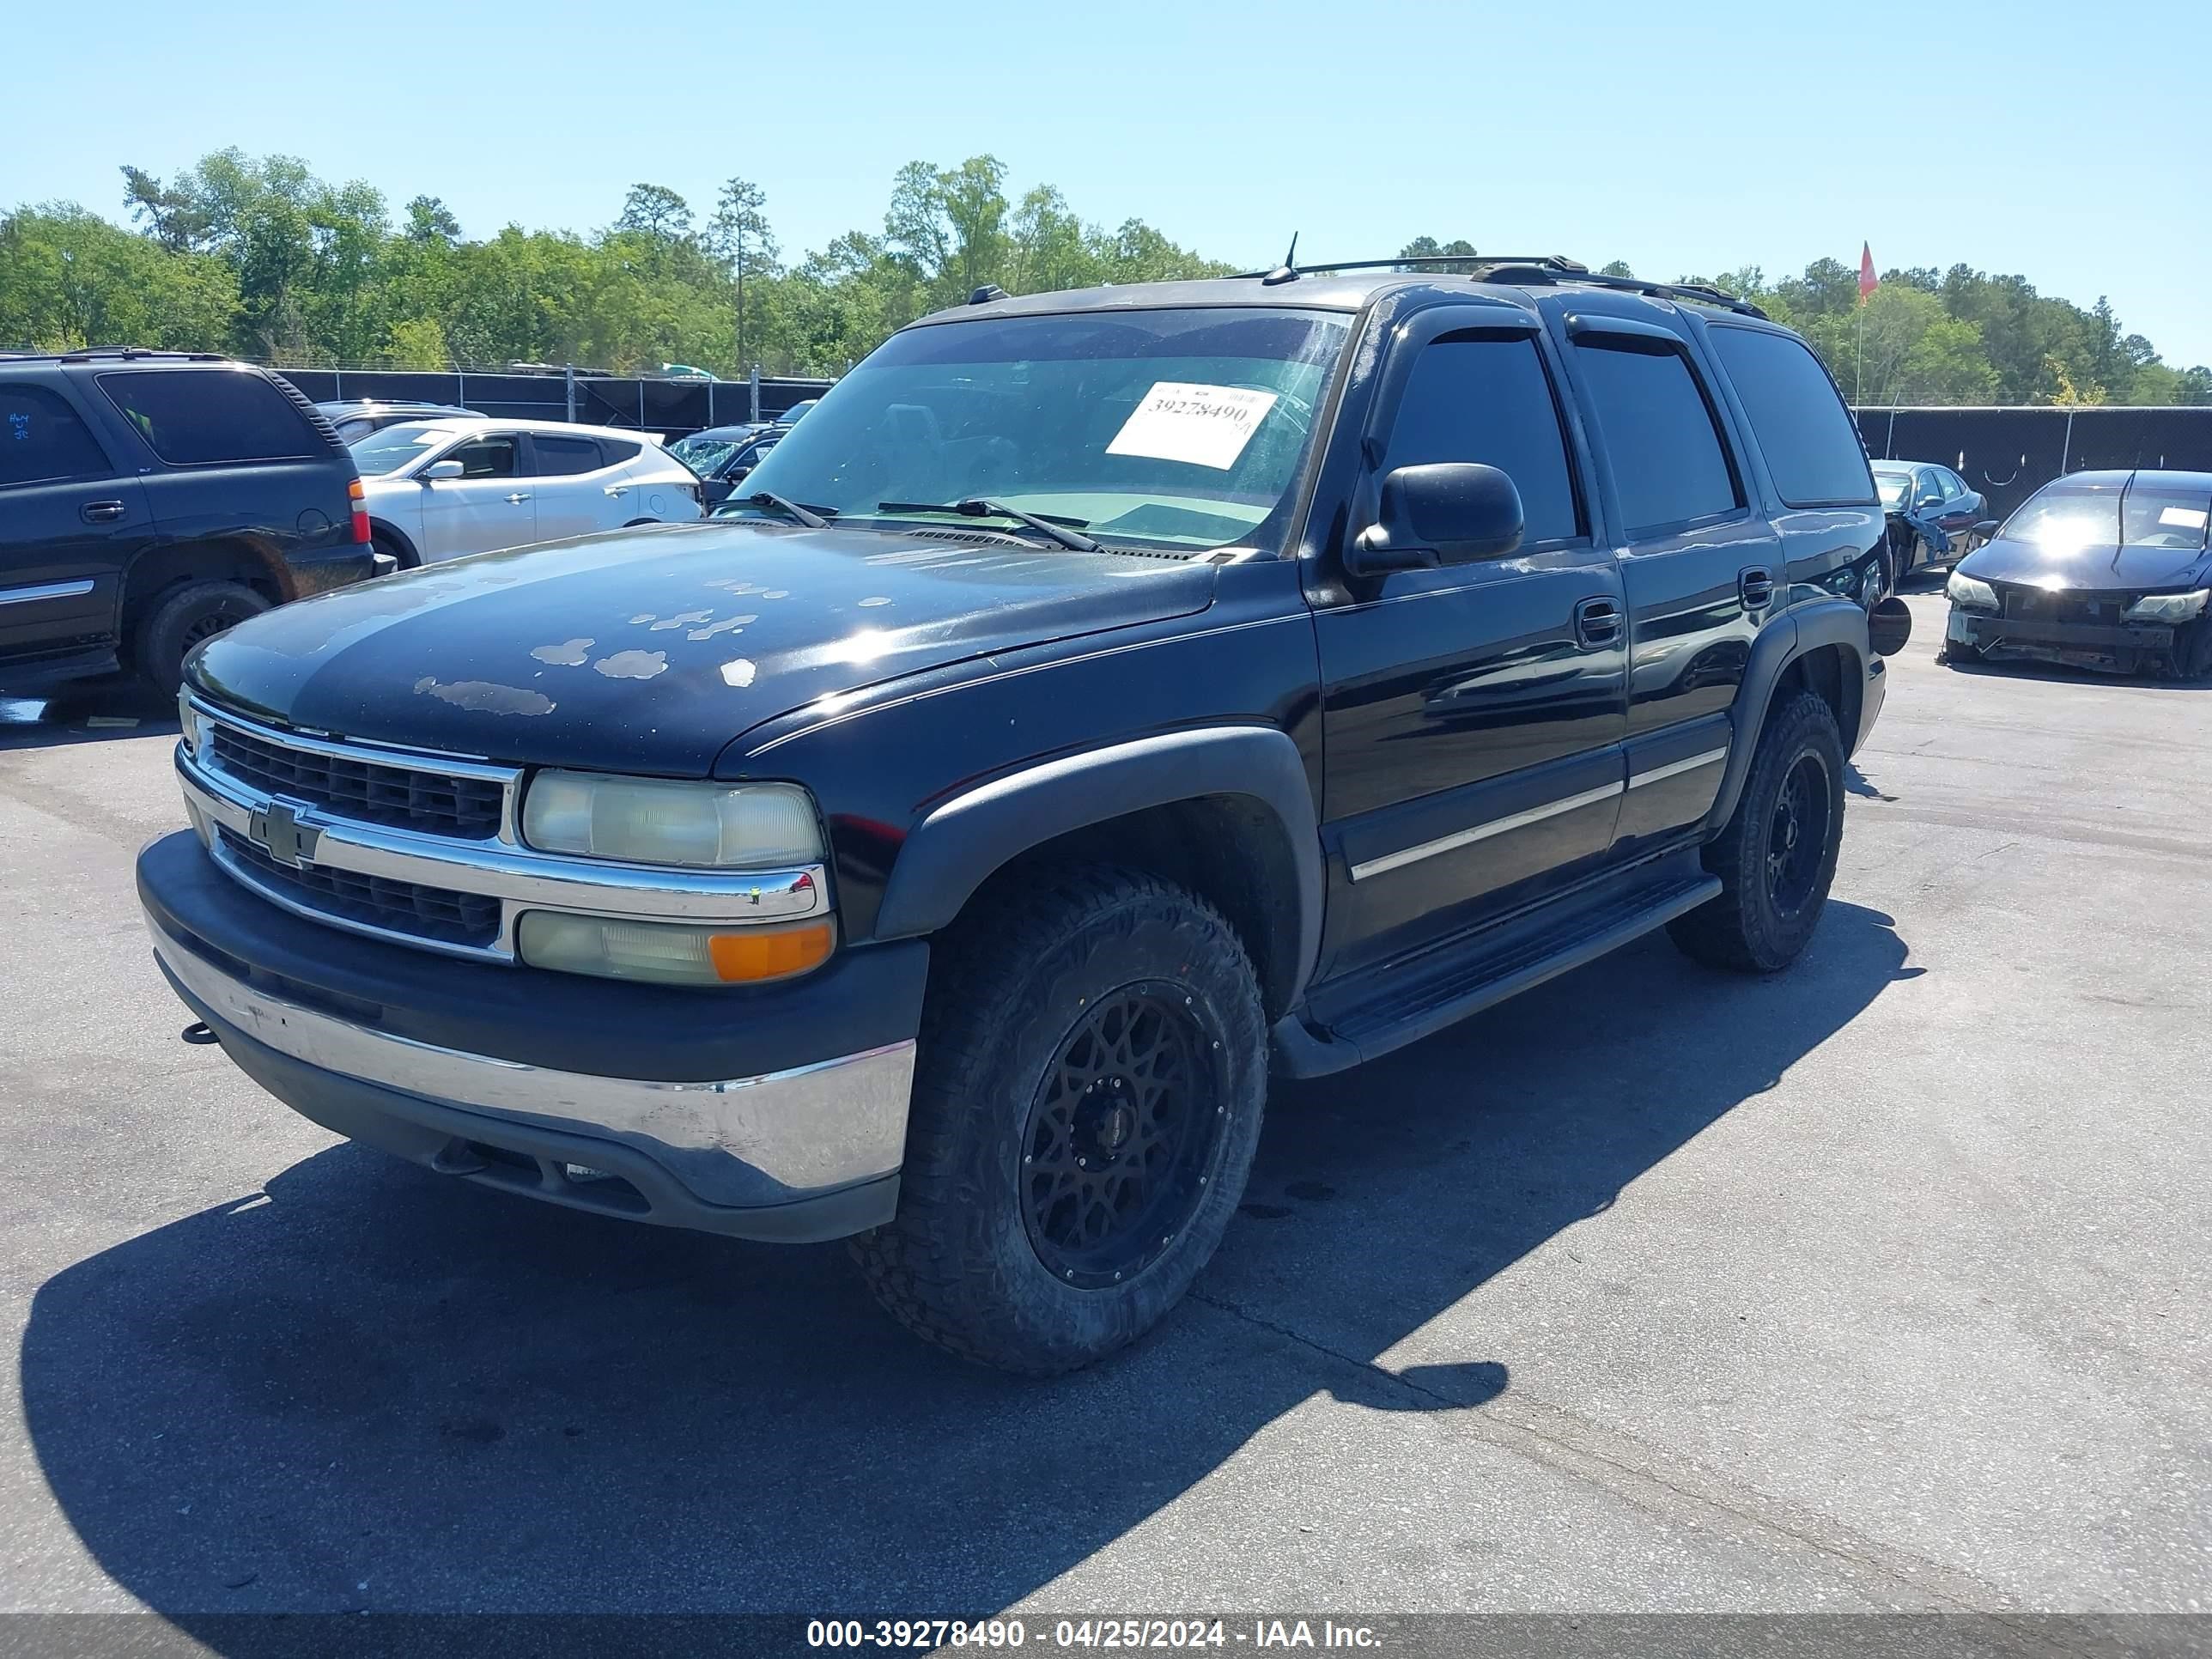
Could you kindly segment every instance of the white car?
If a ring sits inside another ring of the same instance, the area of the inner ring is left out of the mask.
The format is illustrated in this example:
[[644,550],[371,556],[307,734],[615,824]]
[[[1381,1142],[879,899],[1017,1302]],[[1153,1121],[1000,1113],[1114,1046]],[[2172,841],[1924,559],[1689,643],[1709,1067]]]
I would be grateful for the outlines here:
[[651,434],[553,422],[457,417],[396,423],[356,440],[349,450],[362,479],[374,543],[405,568],[466,555],[561,539],[644,523],[695,520],[702,516],[697,477]]

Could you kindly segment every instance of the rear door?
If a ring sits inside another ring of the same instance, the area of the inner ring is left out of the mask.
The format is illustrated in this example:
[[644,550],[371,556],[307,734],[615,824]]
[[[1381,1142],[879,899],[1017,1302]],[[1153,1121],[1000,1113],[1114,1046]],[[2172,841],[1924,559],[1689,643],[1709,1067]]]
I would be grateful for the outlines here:
[[0,679],[9,662],[112,645],[122,575],[131,557],[154,534],[144,491],[136,477],[123,476],[70,398],[54,387],[0,379]]
[[588,436],[532,433],[527,438],[536,510],[536,539],[548,541],[592,533],[627,522],[623,499],[628,492],[613,474],[599,441]]
[[536,481],[527,476],[521,434],[493,432],[473,436],[445,451],[437,459],[461,463],[462,477],[428,480],[423,483],[422,556],[425,562],[523,545],[537,540]]
[[1487,463],[1511,476],[1524,505],[1524,541],[1512,556],[1476,563],[1361,578],[1316,570],[1310,579],[1322,669],[1329,836],[1349,875],[1349,895],[1328,908],[1328,971],[1336,974],[1480,921],[1606,851],[1621,795],[1625,641],[1620,580],[1609,550],[1594,536],[1585,465],[1558,380],[1558,367],[1533,314],[1503,307],[1445,307],[1419,311],[1395,329],[1360,450],[1364,479],[1355,489],[1346,540],[1371,521],[1382,478],[1397,467],[1440,462]]
[[1707,367],[1698,357],[1680,312],[1657,303],[1577,295],[1547,306],[1563,334],[1583,404],[1593,420],[1601,477],[1628,610],[1630,653],[1626,734],[1628,786],[1618,824],[1624,854],[1698,823],[1716,799],[1731,738],[1729,715],[1759,627],[1772,609],[1784,562],[1779,536],[1756,504]]

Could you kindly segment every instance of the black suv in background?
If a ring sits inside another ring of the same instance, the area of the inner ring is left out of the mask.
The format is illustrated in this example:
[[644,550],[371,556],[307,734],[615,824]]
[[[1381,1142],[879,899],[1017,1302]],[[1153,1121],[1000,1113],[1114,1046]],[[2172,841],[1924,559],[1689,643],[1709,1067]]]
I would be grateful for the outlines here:
[[125,667],[173,694],[185,654],[199,641],[273,605],[358,580],[374,568],[356,470],[336,434],[289,383],[265,370],[209,356],[106,349],[0,357],[0,692],[21,694]]
[[[1881,549],[1886,523],[1854,422],[1802,340],[1714,290],[1642,284],[1551,259],[1480,266],[1471,276],[1311,270],[977,301],[904,328],[842,380],[758,465],[733,515],[427,568],[251,622],[194,655],[176,763],[192,825],[142,852],[137,879],[158,961],[184,1000],[249,1075],[311,1119],[460,1179],[599,1212],[770,1241],[845,1237],[884,1306],[925,1339],[1021,1372],[1063,1371],[1130,1341],[1173,1306],[1218,1246],[1245,1183],[1272,1075],[1311,1078],[1376,1057],[1658,927],[1696,960],[1754,974],[1781,969],[1811,940],[1838,862],[1850,754],[1875,722],[1908,617],[1894,599],[1868,612],[1833,585]],[[1751,998],[1707,1035],[1765,1017]]]

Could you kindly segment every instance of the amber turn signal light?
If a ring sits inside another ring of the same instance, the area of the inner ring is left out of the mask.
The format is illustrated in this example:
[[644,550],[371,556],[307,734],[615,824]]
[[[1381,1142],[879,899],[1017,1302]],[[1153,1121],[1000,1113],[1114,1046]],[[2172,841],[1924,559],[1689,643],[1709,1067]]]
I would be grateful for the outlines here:
[[710,957],[717,975],[724,983],[756,982],[788,977],[817,968],[830,957],[834,945],[834,924],[825,920],[784,927],[761,927],[713,934],[708,940]]

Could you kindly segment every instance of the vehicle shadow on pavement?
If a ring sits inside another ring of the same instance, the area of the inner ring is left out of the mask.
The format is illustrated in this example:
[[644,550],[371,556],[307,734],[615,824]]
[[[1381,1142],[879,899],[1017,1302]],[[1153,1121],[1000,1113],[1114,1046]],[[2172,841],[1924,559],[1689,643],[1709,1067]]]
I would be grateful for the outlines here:
[[920,1346],[878,1315],[837,1248],[774,1249],[664,1231],[506,1199],[345,1145],[303,1159],[253,1194],[161,1227],[66,1268],[36,1292],[21,1359],[25,1419],[46,1480],[85,1547],[125,1592],[223,1651],[239,1630],[219,1615],[266,1610],[768,1611],[807,1614],[989,1613],[1029,1595],[1188,1493],[1275,1420],[1317,1398],[1395,1412],[1477,1408],[1511,1386],[1512,1352],[1449,1351],[1471,1320],[1432,1322],[1509,1266],[1577,1223],[1601,1226],[1617,1194],[1844,1028],[1902,972],[1905,950],[1886,915],[1835,902],[1806,957],[1789,974],[1754,981],[1697,969],[1651,938],[1430,1041],[1350,1074],[1278,1089],[1243,1212],[1190,1300],[1135,1350],[1071,1379],[1036,1383],[986,1373]]
[[1946,659],[1942,665],[1949,672],[1972,677],[2002,678],[2068,684],[2130,689],[2163,692],[2212,691],[2212,675],[2191,680],[2176,680],[2155,674],[2141,673],[2118,674],[2033,660],[2002,658],[1963,661]]
[[0,693],[0,752],[161,734],[174,734],[179,731],[176,702],[134,679],[98,682],[56,692],[44,698],[14,698]]

